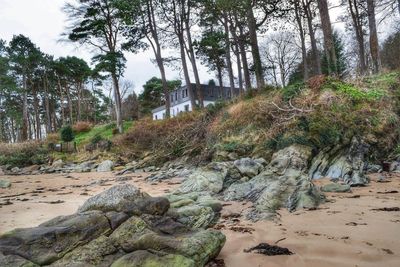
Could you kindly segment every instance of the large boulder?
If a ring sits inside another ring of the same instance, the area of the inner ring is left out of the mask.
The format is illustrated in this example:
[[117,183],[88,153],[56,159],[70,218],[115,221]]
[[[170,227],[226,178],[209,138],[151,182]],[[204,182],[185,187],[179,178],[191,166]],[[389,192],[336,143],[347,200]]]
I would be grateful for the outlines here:
[[352,186],[361,186],[367,184],[368,180],[364,173],[367,165],[366,156],[369,150],[369,145],[362,141],[361,139],[354,137],[350,144],[343,146],[337,146],[333,148],[328,148],[320,152],[314,159],[309,171],[309,176],[313,179],[317,179],[325,177],[335,180],[335,179],[339,179]]
[[87,243],[99,236],[103,234],[107,234],[111,231],[109,223],[106,217],[100,212],[93,211],[74,215],[58,217],[35,228],[23,229],[17,229],[5,234],[0,237],[0,252],[7,254],[16,255],[24,258],[38,265],[48,265],[63,257],[67,253],[79,246]]
[[114,167],[114,163],[110,160],[107,160],[102,162],[98,165],[97,170],[97,172],[108,172],[112,171]]
[[90,198],[80,207],[78,211],[82,212],[90,210],[113,211],[119,211],[123,210],[123,206],[128,202],[133,202],[138,200],[150,196],[147,194],[142,192],[134,186],[129,184],[122,185],[118,185],[114,186],[107,190],[97,195]]
[[234,161],[234,165],[239,171],[243,176],[246,176],[251,178],[259,174],[263,168],[263,165],[254,160],[250,158],[244,158]]
[[179,266],[202,267],[208,262],[217,256],[225,243],[225,236],[219,231],[206,229],[217,216],[222,207],[219,203],[209,195],[203,193],[168,196],[176,202],[190,199],[191,201],[170,209],[170,203],[167,197],[151,197],[130,185],[114,187],[88,200],[75,215],[58,217],[34,228],[14,230],[0,237],[0,266],[9,267],[13,266],[36,267],[41,266],[64,267],[95,267],[146,266],[150,267],[161,266]]
[[302,208],[314,208],[323,200],[323,196],[319,191],[312,183],[308,176],[304,175],[308,168],[308,164],[312,155],[310,147],[299,145],[293,145],[279,151],[274,154],[270,163],[261,173],[247,182],[243,183],[236,183],[230,186],[224,193],[224,198],[226,201],[237,200],[247,200],[254,203],[254,209],[248,213],[248,219],[255,220],[273,217],[279,208],[286,207],[291,211]]

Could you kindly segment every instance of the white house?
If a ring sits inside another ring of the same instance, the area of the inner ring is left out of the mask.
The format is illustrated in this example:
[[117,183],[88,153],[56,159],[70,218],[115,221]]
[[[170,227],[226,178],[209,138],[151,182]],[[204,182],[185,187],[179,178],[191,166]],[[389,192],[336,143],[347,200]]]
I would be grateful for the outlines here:
[[[193,110],[188,92],[187,86],[183,86],[171,92],[170,93],[170,103],[171,101],[170,113],[171,117],[174,117],[181,113],[185,112],[189,112]],[[214,103],[219,100],[228,100],[232,98],[231,91],[229,87],[222,87],[211,85],[201,85],[202,95],[203,95],[204,107]],[[165,105],[152,110],[153,116],[153,120],[161,120],[165,118],[166,114],[166,109]],[[190,84],[194,94],[197,95],[196,88],[196,84]],[[234,97],[238,96],[240,92],[239,88],[235,88],[234,93]]]

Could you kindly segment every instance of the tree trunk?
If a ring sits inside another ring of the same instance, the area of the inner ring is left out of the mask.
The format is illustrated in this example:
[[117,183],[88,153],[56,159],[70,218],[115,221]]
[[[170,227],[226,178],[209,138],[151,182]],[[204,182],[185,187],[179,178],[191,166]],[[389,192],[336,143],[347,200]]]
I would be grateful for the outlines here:
[[320,55],[318,50],[317,43],[315,35],[315,33],[313,25],[313,16],[310,5],[311,5],[311,2],[308,2],[307,4],[303,2],[303,7],[306,15],[308,26],[310,36],[310,40],[312,49],[313,67],[314,75],[320,75],[322,72]]
[[217,69],[218,75],[219,85],[220,89],[218,93],[218,97],[221,97],[221,94],[223,90],[223,86],[225,85],[223,85],[222,70],[221,68],[218,64]]
[[70,119],[69,124],[72,125],[73,125],[73,108],[72,101],[70,93],[70,89],[69,89],[68,85],[65,85],[66,92],[67,94],[67,98],[69,109],[69,121]]
[[35,137],[38,141],[41,137],[40,130],[41,127],[40,123],[39,106],[39,101],[38,99],[36,89],[33,93],[33,103],[35,119],[35,125],[36,123],[35,132]]
[[249,70],[247,56],[246,51],[245,36],[243,30],[243,29],[239,24],[239,30],[240,34],[239,39],[239,45],[240,53],[242,61],[244,78],[246,89],[249,90],[252,88],[251,83],[250,72]]
[[188,49],[189,59],[191,63],[195,79],[197,96],[199,101],[199,105],[202,109],[204,106],[203,93],[201,89],[201,84],[198,70],[196,60],[195,54],[193,46],[192,39],[190,31],[189,18],[185,18],[185,24],[187,37]]
[[26,141],[28,138],[28,109],[27,90],[27,79],[25,75],[23,75],[23,91],[24,89],[23,96],[23,108],[21,134],[21,139],[22,141]]
[[235,46],[235,52],[237,64],[238,76],[238,80],[239,84],[240,94],[242,95],[244,91],[243,87],[243,83],[242,66],[240,57],[240,53],[238,44],[236,41]]
[[61,84],[60,78],[59,77],[57,78],[58,84],[58,85],[60,93],[60,101],[61,115],[61,119],[62,125],[65,125],[65,119],[64,102],[64,97],[63,90]]
[[379,59],[379,45],[377,31],[375,13],[375,1],[373,0],[367,0],[368,12],[368,16],[370,35],[370,46],[371,56],[373,63],[373,72],[378,74],[380,66]]
[[296,0],[295,3],[295,11],[296,21],[298,25],[299,29],[300,38],[301,42],[302,57],[303,65],[303,81],[308,80],[309,76],[308,70],[307,53],[306,45],[305,40],[305,34],[303,26],[303,24],[299,8],[299,0]]
[[265,85],[262,63],[258,44],[257,31],[256,19],[255,19],[253,10],[251,2],[253,1],[248,0],[247,14],[250,43],[252,50],[253,60],[255,72],[257,83],[257,87],[260,89],[264,87]]
[[228,72],[229,79],[230,83],[230,92],[232,99],[234,95],[234,88],[235,88],[233,71],[231,57],[231,51],[230,40],[229,27],[228,22],[229,24],[228,18],[226,12],[224,12],[223,17],[224,15],[224,20],[223,27],[224,25],[225,43],[225,49],[226,61]]
[[352,16],[353,25],[356,36],[358,47],[358,53],[360,65],[360,74],[364,75],[367,69],[367,68],[365,60],[365,51],[364,36],[363,27],[362,23],[356,0],[348,0],[348,2],[351,18]]
[[45,103],[46,122],[46,134],[48,134],[51,132],[52,132],[51,122],[50,109],[50,105],[48,91],[48,81],[46,73],[43,80],[44,93]]
[[111,74],[113,83],[114,91],[115,106],[116,116],[117,125],[118,131],[120,134],[123,133],[122,111],[122,107],[121,98],[119,87],[119,82],[116,74],[114,73]]
[[78,81],[80,82],[77,82],[77,95],[78,99],[77,108],[77,121],[81,121],[81,109],[82,93],[82,82]]
[[195,108],[196,110],[196,105],[195,96],[192,89],[191,84],[188,68],[186,58],[184,43],[183,33],[181,34],[180,34],[178,38],[179,40],[180,50],[182,65],[186,85],[189,95],[193,111]]
[[331,74],[337,74],[338,70],[337,65],[337,58],[334,45],[332,29],[327,1],[325,0],[318,0],[318,6],[320,14],[321,22],[324,38],[324,43],[328,66],[328,73]]

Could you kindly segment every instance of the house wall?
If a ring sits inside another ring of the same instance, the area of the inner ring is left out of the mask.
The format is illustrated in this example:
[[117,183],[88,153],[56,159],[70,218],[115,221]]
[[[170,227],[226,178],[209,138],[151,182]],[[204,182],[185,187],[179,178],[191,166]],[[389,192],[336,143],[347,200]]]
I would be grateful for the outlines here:
[[[193,111],[191,103],[188,99],[187,101],[181,103],[177,105],[170,108],[170,111],[171,117],[175,117],[176,116],[182,112],[186,112],[185,110],[185,106],[188,105],[189,109],[188,111]],[[163,109],[163,110],[153,113],[153,120],[160,120],[164,119],[166,109]],[[214,104],[216,102],[212,101],[204,101],[204,105],[205,107],[210,104]]]

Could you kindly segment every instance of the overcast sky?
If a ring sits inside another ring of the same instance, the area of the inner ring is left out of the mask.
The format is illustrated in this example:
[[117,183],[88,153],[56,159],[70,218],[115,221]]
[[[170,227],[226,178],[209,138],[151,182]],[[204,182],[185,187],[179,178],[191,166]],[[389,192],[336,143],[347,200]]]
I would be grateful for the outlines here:
[[[59,42],[60,35],[64,30],[66,23],[66,17],[61,9],[66,0],[0,0],[0,39],[8,41],[12,40],[13,35],[22,34],[30,38],[42,51],[55,57],[68,56],[76,56],[84,59],[90,62],[91,56],[90,49],[83,47],[79,47],[72,43]],[[138,94],[142,89],[142,85],[153,76],[160,77],[158,69],[151,61],[153,57],[152,52],[149,50],[135,55],[130,53],[126,53],[127,61],[127,68],[123,78],[132,81],[135,85],[135,90]],[[181,79],[179,71],[168,69],[168,79]],[[204,82],[212,78],[203,67],[201,70],[201,77]]]

